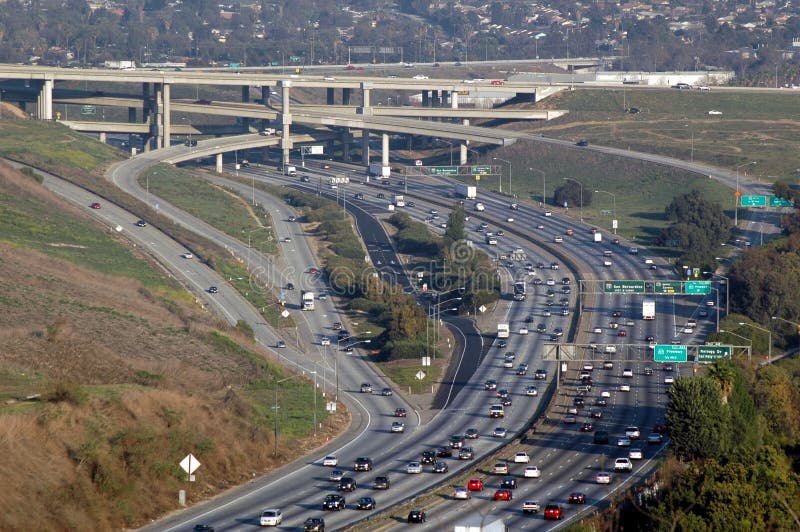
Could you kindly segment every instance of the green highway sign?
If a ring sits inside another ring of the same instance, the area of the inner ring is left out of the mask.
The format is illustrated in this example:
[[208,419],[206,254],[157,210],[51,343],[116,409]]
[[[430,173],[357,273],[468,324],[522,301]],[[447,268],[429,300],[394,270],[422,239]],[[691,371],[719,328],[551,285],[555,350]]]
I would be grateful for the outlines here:
[[429,170],[430,170],[430,175],[459,175],[459,166],[431,166]]
[[684,291],[686,294],[701,295],[706,295],[711,293],[711,281],[686,281],[684,284]]
[[655,345],[654,352],[654,361],[659,362],[687,362],[687,345]]
[[487,175],[492,173],[491,166],[485,165],[480,165],[476,166],[471,166],[470,174]]
[[92,105],[85,105],[81,106],[80,114],[83,115],[95,115],[96,113],[96,106]]
[[661,294],[678,294],[682,293],[682,281],[655,281],[653,286],[654,290],[654,293]]
[[740,199],[740,203],[742,207],[757,207],[766,206],[767,204],[766,196],[742,195]]
[[791,201],[781,197],[775,196],[769,196],[769,207],[790,207],[794,205]]
[[603,293],[645,293],[645,282],[636,280],[608,280],[603,282]]
[[697,351],[697,362],[712,362],[717,359],[722,358],[730,358],[731,354],[731,346],[711,345],[704,345],[702,346],[698,346]]

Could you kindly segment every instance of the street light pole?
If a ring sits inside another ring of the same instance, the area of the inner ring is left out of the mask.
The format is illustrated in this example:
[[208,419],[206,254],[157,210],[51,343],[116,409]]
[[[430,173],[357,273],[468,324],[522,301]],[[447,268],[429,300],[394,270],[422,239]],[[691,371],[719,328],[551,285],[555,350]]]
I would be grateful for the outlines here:
[[719,307],[719,289],[717,288],[711,287],[711,288],[716,294],[716,329],[718,333],[719,331],[720,314]]
[[546,173],[542,170],[530,167],[529,166],[529,171],[537,172],[541,173],[543,177],[543,181],[542,198],[540,206],[544,207],[546,204]]
[[[733,331],[719,330],[718,333],[729,334],[735,336],[746,341],[750,344],[750,351],[752,351],[752,340],[732,332]],[[748,353],[748,361],[752,360],[750,359],[750,353]]]
[[596,193],[604,193],[610,195],[612,198],[612,226],[613,232],[616,236],[618,230],[614,226],[613,220],[615,219],[615,194],[612,193],[607,191],[601,190],[595,190]]
[[768,364],[771,364],[772,336],[772,332],[768,329],[751,323],[743,322],[739,322],[739,326],[748,326],[768,333],[768,338],[769,343],[768,348]]
[[579,214],[581,223],[583,220],[582,214],[583,200],[583,183],[580,181],[574,178],[565,177],[561,179],[573,181],[579,184],[580,188],[580,214]]
[[726,288],[726,308],[725,317],[727,317],[729,313],[729,293],[730,285],[728,277],[718,273],[712,272],[702,272],[703,274],[710,275],[723,278],[725,280]]
[[739,169],[744,166],[753,165],[757,164],[757,161],[750,161],[750,162],[739,164],[741,165],[736,166],[736,181],[735,204],[735,223],[734,228],[738,227],[738,208],[740,200],[739,179]]
[[[508,193],[513,195],[511,191],[511,175],[512,169],[511,162],[505,159],[497,157],[492,157],[492,160],[498,160],[507,163],[509,168],[508,191]],[[502,169],[501,172],[499,186],[499,192],[502,193]]]

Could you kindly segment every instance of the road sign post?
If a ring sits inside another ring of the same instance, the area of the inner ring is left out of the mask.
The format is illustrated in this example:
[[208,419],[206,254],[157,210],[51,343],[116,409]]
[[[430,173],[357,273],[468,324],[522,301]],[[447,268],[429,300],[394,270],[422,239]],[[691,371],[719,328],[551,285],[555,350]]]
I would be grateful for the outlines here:
[[630,293],[645,293],[645,281],[633,280],[608,280],[603,282],[603,293],[621,293],[625,294]]
[[687,353],[687,345],[655,345],[654,352],[654,361],[659,362],[687,362],[688,358]]

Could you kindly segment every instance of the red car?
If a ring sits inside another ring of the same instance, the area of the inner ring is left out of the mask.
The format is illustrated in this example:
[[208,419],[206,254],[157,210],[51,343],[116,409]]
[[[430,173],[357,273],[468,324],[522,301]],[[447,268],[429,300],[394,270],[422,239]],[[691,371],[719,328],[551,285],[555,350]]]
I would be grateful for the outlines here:
[[544,510],[544,520],[559,520],[563,517],[563,512],[559,505],[553,504],[547,504]]
[[504,85],[505,82],[502,80],[492,80],[491,83],[491,85]]
[[655,424],[653,428],[653,432],[660,434],[664,434],[668,431],[666,425],[662,424]]
[[348,70],[356,70],[356,67],[354,65],[350,64],[343,69]]
[[317,268],[313,267],[311,268],[309,268],[308,273],[314,275],[315,275],[319,273],[319,271]]
[[96,203],[93,203],[89,206],[93,209],[101,209],[102,207],[100,203],[94,202]]
[[566,235],[570,236],[574,235],[574,230],[572,229],[567,229],[565,233],[566,233]]
[[481,491],[485,488],[482,480],[478,478],[473,478],[468,481],[467,488],[470,491]]
[[407,416],[407,412],[406,411],[404,408],[396,408],[394,415],[396,417],[405,417]]
[[494,496],[494,500],[502,500],[509,501],[513,499],[513,494],[511,490],[507,489],[500,489],[495,492]]
[[568,504],[586,504],[586,499],[585,494],[578,492],[574,492],[569,495],[568,500]]
[[627,332],[625,330],[621,330],[618,332],[618,336],[621,337],[627,337]]

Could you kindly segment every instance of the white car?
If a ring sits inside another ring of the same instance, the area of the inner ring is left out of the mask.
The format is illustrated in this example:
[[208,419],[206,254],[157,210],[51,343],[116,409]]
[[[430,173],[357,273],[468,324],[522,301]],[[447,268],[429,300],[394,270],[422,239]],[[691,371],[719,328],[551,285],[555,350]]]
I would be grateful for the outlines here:
[[335,81],[335,77],[331,76],[324,76],[323,79],[325,81]]
[[674,382],[674,377],[670,375],[664,377],[664,383],[667,384],[673,384]]
[[265,509],[261,514],[259,521],[260,526],[279,526],[282,522],[282,514],[281,510],[277,509]]
[[510,217],[507,218],[507,223],[512,223],[514,222],[514,218]]
[[630,368],[624,368],[622,373],[622,377],[627,377],[632,378],[633,376],[633,370]]
[[331,339],[326,336],[323,336],[320,341],[320,345],[323,346],[330,346],[331,343],[330,340]]
[[423,470],[422,465],[418,462],[410,462],[407,466],[406,470],[408,474],[421,474]]
[[182,254],[181,257],[185,259],[191,259],[193,258],[193,254],[189,252],[186,252]]
[[685,327],[684,327],[682,331],[685,334],[692,334],[694,333],[694,329],[691,327],[687,327],[689,326]]
[[593,328],[592,333],[597,334],[602,334],[603,332],[602,328],[598,327],[594,327],[596,328]]
[[635,426],[630,426],[626,428],[625,433],[626,436],[632,439],[639,439],[641,434],[639,428]]
[[604,349],[605,353],[616,353],[617,351],[617,349],[615,345],[606,345]]
[[413,76],[413,79],[420,80],[424,80],[429,79],[429,77],[425,75],[421,74],[418,74]]
[[588,362],[583,365],[583,370],[588,371],[593,371],[594,367],[592,363],[590,362]]
[[462,486],[455,487],[453,494],[453,498],[459,500],[465,500],[470,499],[471,496],[469,491],[466,487]]
[[651,444],[656,444],[661,443],[663,442],[663,438],[662,434],[657,433],[653,432],[648,435],[647,442]]
[[403,433],[405,424],[399,421],[396,421],[392,423],[391,428],[391,432],[394,433]]
[[327,455],[323,460],[323,466],[332,467],[336,467],[338,464],[338,460],[336,456],[332,455]]
[[595,477],[595,482],[598,484],[610,484],[611,482],[611,474],[607,472],[599,472]]
[[628,455],[629,459],[634,460],[639,460],[643,459],[643,453],[641,449],[639,448],[631,448]]
[[630,447],[631,443],[631,442],[630,438],[626,437],[619,437],[617,441],[617,446],[620,447]]
[[614,468],[615,471],[632,471],[633,465],[628,458],[624,457],[615,459]]
[[552,278],[548,278],[546,281],[546,285],[549,286],[554,286],[555,284],[555,280]]
[[513,359],[505,359],[503,365],[506,368],[513,368],[514,363]]
[[526,396],[536,396],[538,395],[538,391],[536,387],[534,386],[528,386],[525,391]]
[[611,396],[611,392],[606,390],[601,392],[601,397],[604,398],[610,398]]
[[720,111],[715,110],[711,110],[707,112],[709,113],[707,114],[712,115],[721,115],[724,114]]
[[631,390],[631,386],[627,384],[623,384],[619,386],[619,391],[622,392],[630,392]]
[[519,330],[519,334],[522,335],[528,335],[529,333],[529,331],[527,327],[521,327]]
[[524,470],[524,477],[527,478],[539,478],[541,475],[541,470],[536,466],[527,466]]
[[514,463],[529,463],[530,459],[527,453],[525,452],[517,452],[514,457]]

